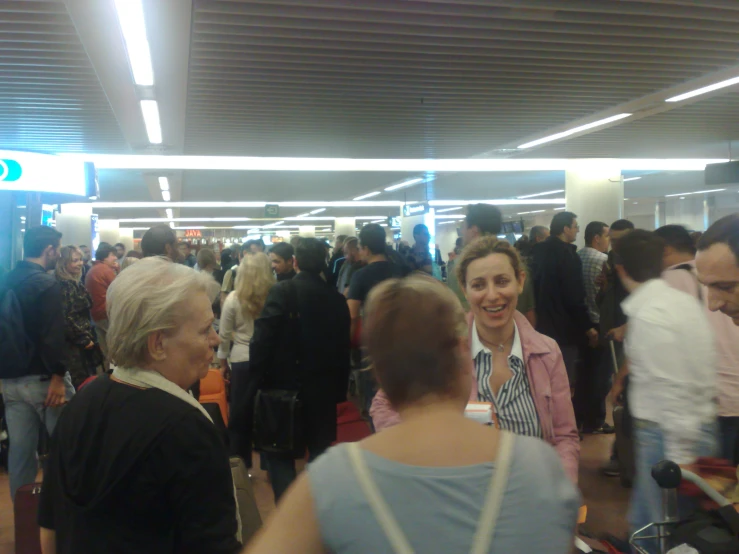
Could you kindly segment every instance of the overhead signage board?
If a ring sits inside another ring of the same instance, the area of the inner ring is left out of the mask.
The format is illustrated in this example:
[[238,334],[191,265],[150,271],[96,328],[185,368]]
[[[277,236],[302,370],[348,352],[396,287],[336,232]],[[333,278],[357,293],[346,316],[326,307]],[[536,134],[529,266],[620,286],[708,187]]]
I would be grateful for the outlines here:
[[405,204],[403,207],[403,216],[408,217],[410,216],[423,215],[429,212],[429,206],[426,202],[421,204]]
[[184,234],[185,238],[201,238],[202,234],[201,230],[197,229],[186,229]]
[[275,204],[265,204],[265,218],[279,218],[280,209],[279,211],[279,205]]
[[95,177],[90,174],[86,162],[62,156],[23,152],[0,150],[0,190],[23,191],[64,194],[84,197],[88,197],[88,180]]

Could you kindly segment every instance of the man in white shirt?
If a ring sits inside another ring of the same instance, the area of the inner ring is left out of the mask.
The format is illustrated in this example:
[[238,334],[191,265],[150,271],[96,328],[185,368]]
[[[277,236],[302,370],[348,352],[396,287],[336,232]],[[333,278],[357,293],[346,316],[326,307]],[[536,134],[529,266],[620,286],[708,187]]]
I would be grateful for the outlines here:
[[708,289],[699,282],[696,274],[695,249],[694,243],[688,231],[680,225],[665,225],[654,232],[666,242],[663,258],[663,279],[674,288],[690,294],[700,301],[714,334],[717,359],[718,417],[720,436],[721,457],[739,466],[739,388],[739,326],[735,325],[730,317],[720,311],[710,311],[707,299],[709,295]]
[[[651,232],[636,229],[621,240],[616,258],[616,269],[620,280],[630,295],[622,304],[624,312],[630,319],[625,342],[629,376],[629,406],[634,419],[634,439],[636,472],[629,517],[632,533],[663,518],[661,491],[651,476],[651,467],[665,458],[680,464],[691,464],[700,456],[714,455],[716,448],[716,359],[714,341],[710,326],[700,302],[693,297],[671,287],[661,278],[664,241]],[[655,545],[647,545],[647,551],[655,551]]]

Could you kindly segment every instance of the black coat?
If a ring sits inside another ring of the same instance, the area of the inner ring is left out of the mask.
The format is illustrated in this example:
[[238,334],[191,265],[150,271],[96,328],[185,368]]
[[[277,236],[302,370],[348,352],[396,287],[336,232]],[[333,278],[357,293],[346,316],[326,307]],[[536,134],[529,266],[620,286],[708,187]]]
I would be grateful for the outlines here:
[[594,326],[590,319],[585,301],[586,296],[583,279],[582,263],[574,245],[568,244],[556,237],[552,236],[546,240],[535,245],[532,250],[532,266],[537,324],[536,330],[556,340],[560,346],[567,345],[577,345],[585,341],[585,333]]
[[[336,404],[346,400],[350,365],[350,317],[346,299],[319,276],[301,272],[294,279],[277,283],[270,291],[261,315],[256,321],[250,347],[250,372],[256,381],[254,394],[257,388],[297,390],[304,406],[306,438],[309,443],[330,443],[336,439]],[[300,322],[296,325],[289,324],[288,315],[296,309],[289,306],[290,286],[294,286]]]

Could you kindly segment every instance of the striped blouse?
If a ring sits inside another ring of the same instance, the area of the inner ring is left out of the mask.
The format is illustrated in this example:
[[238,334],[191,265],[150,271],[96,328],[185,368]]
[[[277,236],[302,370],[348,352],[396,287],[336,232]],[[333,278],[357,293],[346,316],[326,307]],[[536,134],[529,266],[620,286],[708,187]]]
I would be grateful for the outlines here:
[[472,343],[472,350],[478,385],[478,401],[492,403],[497,419],[501,428],[520,435],[542,438],[542,430],[531,391],[525,367],[520,337],[517,327],[515,328],[513,344],[511,354],[508,358],[508,363],[513,376],[501,386],[497,395],[493,394],[490,385],[490,378],[493,371],[492,352],[484,346],[480,340],[476,327],[473,322]]

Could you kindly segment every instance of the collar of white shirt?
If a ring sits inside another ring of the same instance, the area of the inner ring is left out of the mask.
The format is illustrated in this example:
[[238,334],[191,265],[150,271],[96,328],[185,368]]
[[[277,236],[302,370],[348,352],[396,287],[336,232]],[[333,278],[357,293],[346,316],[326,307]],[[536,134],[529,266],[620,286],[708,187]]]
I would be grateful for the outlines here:
[[671,288],[666,282],[661,279],[653,279],[644,283],[631,293],[621,304],[623,311],[627,316],[632,317],[636,315],[640,310],[648,304],[648,300],[660,295],[663,292]]
[[[480,340],[476,324],[476,323],[473,319],[472,328],[472,340],[471,349],[472,357],[474,360],[481,351],[487,354],[493,354]],[[512,357],[516,357],[523,362],[523,355],[520,335],[517,326],[514,321],[514,335],[511,353],[509,359]]]

